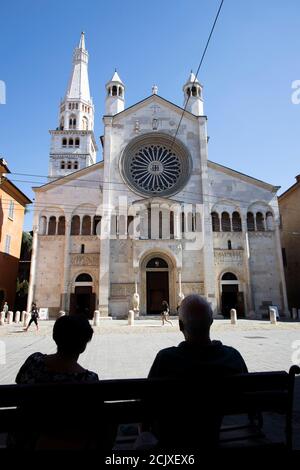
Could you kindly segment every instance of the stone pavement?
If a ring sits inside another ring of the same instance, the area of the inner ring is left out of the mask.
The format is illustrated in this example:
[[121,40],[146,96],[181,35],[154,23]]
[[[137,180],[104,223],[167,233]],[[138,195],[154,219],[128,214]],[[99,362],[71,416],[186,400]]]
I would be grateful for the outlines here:
[[[182,340],[182,336],[178,329],[177,319],[174,320],[174,327],[166,326],[162,327],[158,319],[136,320],[134,327],[128,326],[125,320],[102,321],[99,327],[94,328],[95,332],[93,339],[80,359],[81,365],[98,373],[99,377],[104,379],[146,377],[157,352],[162,348],[178,344]],[[228,320],[214,320],[211,337],[238,349],[244,357],[250,371],[288,370],[292,364],[293,358],[300,364],[300,322],[286,322],[273,325],[266,321],[239,320],[238,325],[231,325]],[[45,353],[55,352],[55,344],[51,337],[53,322],[40,322],[40,331],[36,332],[33,324],[29,332],[25,333],[21,325],[13,325],[0,327],[0,350],[6,349],[6,363],[2,364],[2,357],[0,353],[0,384],[13,383],[18,370],[26,358],[32,353],[38,351]],[[297,447],[300,448],[300,379],[296,385],[295,423],[297,431]],[[272,426],[281,433],[283,427],[270,421]]]

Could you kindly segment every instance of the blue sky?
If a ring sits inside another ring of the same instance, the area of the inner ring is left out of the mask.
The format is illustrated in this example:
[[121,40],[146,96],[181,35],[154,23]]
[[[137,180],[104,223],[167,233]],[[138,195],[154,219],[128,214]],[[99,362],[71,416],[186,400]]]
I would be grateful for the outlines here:
[[[7,89],[7,104],[0,106],[0,155],[5,157],[12,172],[47,176],[50,137],[48,131],[58,125],[58,103],[65,92],[71,68],[72,53],[82,30],[86,31],[86,43],[90,56],[90,86],[96,108],[95,131],[97,140],[102,132],[102,116],[104,108],[104,86],[116,67],[126,86],[126,107],[150,95],[153,83],[158,85],[160,95],[182,106],[182,87],[191,69],[196,70],[220,0],[138,0],[109,1],[83,0],[21,0],[13,2],[2,2],[0,20],[1,35],[0,48],[0,79],[5,81]],[[204,86],[205,112],[208,117],[209,159],[276,185],[281,185],[283,191],[293,183],[295,175],[300,173],[299,142],[300,106],[291,102],[292,82],[300,78],[300,2],[296,0],[225,0],[222,12],[199,77]],[[45,178],[19,176],[14,174],[10,177],[29,197],[33,197],[31,181],[45,181]],[[26,217],[25,229],[31,228],[31,214]]]

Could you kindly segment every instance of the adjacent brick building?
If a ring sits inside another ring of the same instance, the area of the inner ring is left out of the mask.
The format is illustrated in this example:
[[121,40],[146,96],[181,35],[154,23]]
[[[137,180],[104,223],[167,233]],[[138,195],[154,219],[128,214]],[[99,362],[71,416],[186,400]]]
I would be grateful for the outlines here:
[[300,174],[296,178],[296,183],[293,185],[279,197],[279,205],[281,216],[281,238],[283,254],[283,258],[286,278],[287,292],[290,311],[293,308],[300,309]]
[[0,308],[2,308],[4,301],[8,302],[9,308],[13,308],[15,297],[16,285],[19,263],[24,215],[26,205],[31,203],[30,199],[5,176],[10,172],[5,160],[1,157],[0,162]]

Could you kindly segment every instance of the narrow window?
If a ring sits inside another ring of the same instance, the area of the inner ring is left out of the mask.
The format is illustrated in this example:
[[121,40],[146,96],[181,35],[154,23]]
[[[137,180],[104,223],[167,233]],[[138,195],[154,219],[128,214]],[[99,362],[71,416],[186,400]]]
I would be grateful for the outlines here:
[[5,253],[10,254],[11,237],[10,235],[6,235],[5,244]]
[[255,231],[255,225],[254,216],[252,212],[248,212],[247,215],[247,227],[248,231]]
[[80,146],[80,142],[79,138],[76,138],[75,141],[75,147],[79,147]]
[[215,232],[220,232],[220,221],[219,216],[217,212],[212,212],[211,216],[212,224],[212,231]]
[[228,240],[228,250],[232,250],[232,244],[231,240]]
[[65,169],[65,163],[63,160],[61,163],[61,169]]
[[91,235],[91,217],[87,215],[86,214],[83,218],[82,223],[82,229],[81,234],[84,235]]
[[48,235],[56,235],[56,218],[55,216],[51,216],[49,220],[48,229]]
[[9,207],[8,217],[11,219],[15,218],[14,217],[14,201],[12,200],[10,200]]
[[68,161],[67,168],[68,169],[72,169],[72,165],[71,161]]
[[78,163],[76,160],[74,164],[74,169],[77,170],[78,168]]
[[261,212],[257,212],[256,217],[256,225],[257,231],[264,231],[265,229],[264,222],[264,218],[262,213]]
[[240,214],[236,211],[232,213],[232,227],[234,232],[241,232],[242,230],[242,226]]
[[67,146],[67,140],[68,139],[64,138],[62,140],[62,146],[65,147]]
[[57,234],[60,235],[65,235],[65,218],[64,216],[60,216],[58,220],[58,227]]
[[76,215],[72,217],[71,228],[71,235],[79,235],[80,233],[80,217],[77,215]]
[[183,234],[185,231],[185,214],[183,211],[181,214],[181,230]]
[[170,211],[170,238],[173,239],[174,239],[174,211]]
[[221,218],[222,231],[225,232],[230,232],[231,230],[230,216],[229,215],[227,212],[223,212]]
[[162,239],[162,211],[159,211],[159,239]]
[[151,208],[149,208],[147,209],[148,221],[148,239],[151,239]]
[[81,244],[81,254],[84,254],[85,252],[85,245],[83,244]]

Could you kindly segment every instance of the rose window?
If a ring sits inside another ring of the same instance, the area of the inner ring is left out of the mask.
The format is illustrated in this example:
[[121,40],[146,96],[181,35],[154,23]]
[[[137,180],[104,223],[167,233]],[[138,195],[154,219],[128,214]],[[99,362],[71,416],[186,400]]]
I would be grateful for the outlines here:
[[[162,136],[158,134],[154,134],[154,136],[137,140],[136,145],[132,145],[125,149],[122,162],[122,172],[126,181],[136,191],[145,195],[151,195],[164,196],[172,194],[179,191],[189,176],[190,160],[184,148],[176,142],[172,142],[172,138],[168,136]],[[139,140],[149,140],[142,145]]]

